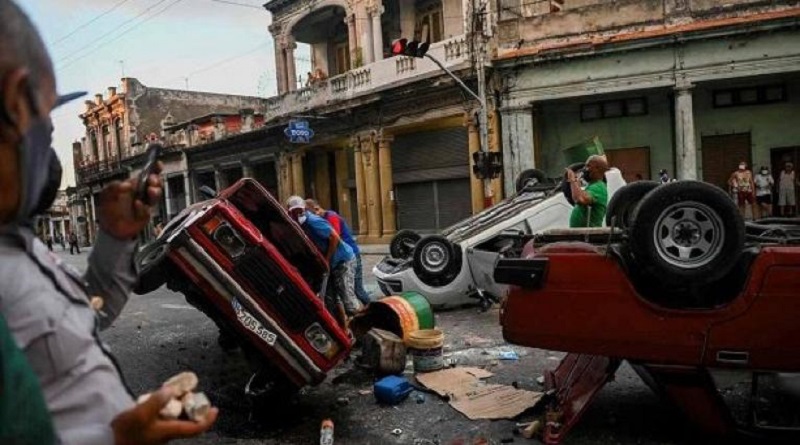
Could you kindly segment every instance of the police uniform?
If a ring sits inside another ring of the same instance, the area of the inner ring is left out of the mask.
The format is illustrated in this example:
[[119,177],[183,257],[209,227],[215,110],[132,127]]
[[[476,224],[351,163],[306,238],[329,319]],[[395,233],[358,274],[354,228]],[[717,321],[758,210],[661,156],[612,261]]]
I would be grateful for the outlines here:
[[[109,326],[121,311],[136,280],[136,272],[132,261],[136,242],[119,240],[101,231],[89,258],[89,264],[85,275],[81,276],[61,261],[27,227],[7,226],[0,228],[0,311],[5,317],[11,332],[39,379],[60,442],[66,445],[105,445],[115,443],[111,423],[119,413],[134,407],[133,397],[125,385],[115,360],[98,337],[98,331]],[[103,301],[102,310],[96,311],[90,306],[90,296],[99,296]]]

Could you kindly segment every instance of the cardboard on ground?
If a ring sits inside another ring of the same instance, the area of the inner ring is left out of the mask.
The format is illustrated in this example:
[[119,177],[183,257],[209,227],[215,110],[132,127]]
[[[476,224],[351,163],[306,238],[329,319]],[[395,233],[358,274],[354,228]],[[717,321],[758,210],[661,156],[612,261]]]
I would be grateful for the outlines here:
[[479,368],[459,367],[428,373],[420,373],[416,375],[417,381],[424,386],[442,396],[449,396],[451,406],[472,420],[485,419],[509,419],[517,416],[534,405],[541,397],[543,393],[516,389],[512,386],[492,384],[486,384],[480,380],[493,376],[491,372]]

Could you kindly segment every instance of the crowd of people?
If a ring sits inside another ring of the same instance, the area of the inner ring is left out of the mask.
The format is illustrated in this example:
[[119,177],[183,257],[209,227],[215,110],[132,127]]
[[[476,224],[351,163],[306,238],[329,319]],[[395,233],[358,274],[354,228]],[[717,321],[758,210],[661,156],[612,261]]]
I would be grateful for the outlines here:
[[767,166],[762,166],[755,175],[749,170],[746,161],[741,161],[738,167],[731,175],[728,181],[728,185],[732,195],[737,202],[742,217],[746,217],[748,204],[751,210],[752,219],[758,219],[773,216],[773,206],[777,204],[778,208],[778,216],[791,217],[797,216],[796,188],[800,186],[800,182],[796,176],[793,163],[788,161],[784,163],[784,167],[777,176],[777,183]]

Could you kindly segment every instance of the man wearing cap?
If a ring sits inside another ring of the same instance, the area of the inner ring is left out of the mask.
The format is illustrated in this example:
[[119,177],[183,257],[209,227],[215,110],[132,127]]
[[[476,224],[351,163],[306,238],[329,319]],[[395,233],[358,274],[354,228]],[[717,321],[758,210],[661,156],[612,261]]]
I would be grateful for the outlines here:
[[161,420],[159,412],[172,395],[169,389],[158,390],[147,402],[136,405],[112,356],[97,335],[98,328],[107,328],[121,312],[136,278],[133,260],[137,235],[149,221],[149,205],[161,199],[162,187],[157,173],[149,177],[145,203],[134,197],[135,182],[129,181],[111,183],[101,194],[98,209],[100,229],[85,275],[81,276],[68,268],[37,239],[34,232],[36,218],[52,204],[61,181],[61,165],[52,146],[52,125],[50,114],[54,107],[81,94],[57,98],[54,72],[49,56],[34,26],[16,4],[9,0],[0,0],[0,101],[0,310],[15,341],[38,378],[56,433],[56,442],[64,445],[139,444],[162,444],[171,439],[196,435],[209,428],[218,415],[215,408],[204,422]]
[[343,305],[347,315],[352,316],[359,310],[361,305],[355,294],[354,284],[355,280],[355,256],[350,246],[343,242],[331,225],[326,220],[307,210],[305,200],[298,196],[291,196],[287,202],[289,214],[294,220],[298,222],[325,257],[329,264],[333,287],[336,295]]

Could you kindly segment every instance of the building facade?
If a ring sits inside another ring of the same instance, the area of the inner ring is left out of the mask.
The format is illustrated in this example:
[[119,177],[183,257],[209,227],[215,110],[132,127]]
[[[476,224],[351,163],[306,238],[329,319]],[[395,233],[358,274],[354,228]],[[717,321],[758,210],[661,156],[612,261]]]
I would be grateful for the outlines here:
[[96,207],[98,195],[106,183],[113,180],[128,178],[133,170],[142,162],[146,141],[154,137],[164,140],[169,147],[162,158],[166,183],[164,204],[160,208],[160,217],[166,219],[173,216],[190,202],[191,185],[184,149],[211,141],[223,139],[263,124],[264,99],[253,97],[147,87],[134,78],[123,78],[120,92],[114,87],[108,89],[106,96],[97,93],[93,101],[86,101],[86,110],[80,116],[86,129],[86,135],[73,145],[73,159],[75,167],[77,188],[69,203],[76,220],[85,220],[85,236],[92,241],[96,232]]
[[529,3],[522,0],[502,0],[497,27],[497,53],[493,63],[501,101],[506,189],[514,187],[510,180],[523,169],[537,167],[557,177],[566,165],[561,150],[589,137],[600,136],[612,164],[620,168],[629,181],[638,175],[653,179],[662,167],[680,179],[700,179],[727,188],[726,180],[742,159],[752,165],[766,165],[777,171],[784,160],[797,160],[800,129],[789,116],[800,116],[800,32],[797,27],[800,10],[796,1],[624,0],[565,0],[555,11],[543,3]]

